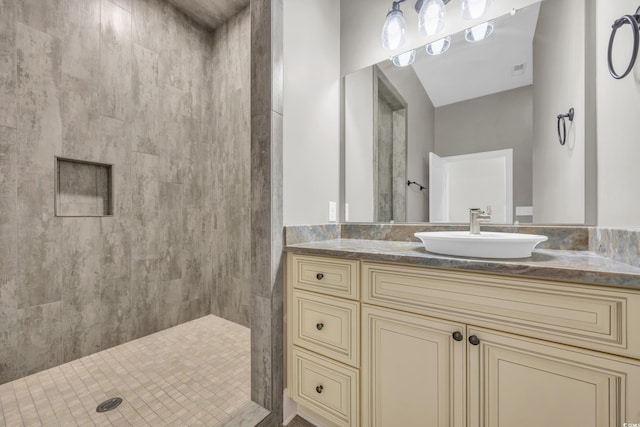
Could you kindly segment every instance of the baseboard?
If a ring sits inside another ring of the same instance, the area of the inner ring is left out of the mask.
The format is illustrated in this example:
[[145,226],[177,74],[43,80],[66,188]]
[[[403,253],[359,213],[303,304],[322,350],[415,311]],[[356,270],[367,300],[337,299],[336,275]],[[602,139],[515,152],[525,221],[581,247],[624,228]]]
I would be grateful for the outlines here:
[[286,426],[295,418],[298,413],[297,403],[292,399],[291,399],[287,389],[285,389],[283,395],[283,425]]
[[298,407],[298,414],[299,416],[307,421],[317,427],[324,427],[328,425],[327,422],[322,420],[322,418],[318,418],[317,414],[310,413],[309,411],[304,409],[305,408]]
[[297,415],[317,427],[324,427],[332,424],[325,420],[319,415],[309,411],[298,405],[290,396],[287,389],[285,389],[283,395],[283,426],[287,426]]

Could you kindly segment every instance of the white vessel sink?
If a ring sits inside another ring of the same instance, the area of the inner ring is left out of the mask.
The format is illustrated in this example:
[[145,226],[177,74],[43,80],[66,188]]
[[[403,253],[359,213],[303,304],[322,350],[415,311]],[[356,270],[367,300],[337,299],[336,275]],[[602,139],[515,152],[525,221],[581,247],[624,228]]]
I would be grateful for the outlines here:
[[485,232],[478,234],[472,234],[467,231],[444,231],[442,232],[418,232],[413,235],[422,241],[427,251],[440,254],[459,256],[489,258],[521,258],[530,257],[536,245],[547,240],[547,236],[515,233]]

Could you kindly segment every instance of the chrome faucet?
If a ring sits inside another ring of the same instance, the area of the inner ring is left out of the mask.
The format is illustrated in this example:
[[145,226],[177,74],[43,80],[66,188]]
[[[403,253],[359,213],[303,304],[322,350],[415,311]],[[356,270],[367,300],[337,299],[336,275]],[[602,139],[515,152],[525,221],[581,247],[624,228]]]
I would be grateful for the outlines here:
[[484,223],[489,222],[491,218],[490,214],[485,212],[478,208],[470,208],[470,234],[480,234],[480,223]]

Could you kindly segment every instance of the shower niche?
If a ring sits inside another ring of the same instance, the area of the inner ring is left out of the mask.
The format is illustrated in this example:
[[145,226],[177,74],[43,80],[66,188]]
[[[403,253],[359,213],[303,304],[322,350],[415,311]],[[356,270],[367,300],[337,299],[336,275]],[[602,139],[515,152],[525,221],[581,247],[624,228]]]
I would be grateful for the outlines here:
[[57,157],[56,161],[55,190],[55,208],[56,216],[65,217],[100,217],[113,215],[113,180],[112,165]]

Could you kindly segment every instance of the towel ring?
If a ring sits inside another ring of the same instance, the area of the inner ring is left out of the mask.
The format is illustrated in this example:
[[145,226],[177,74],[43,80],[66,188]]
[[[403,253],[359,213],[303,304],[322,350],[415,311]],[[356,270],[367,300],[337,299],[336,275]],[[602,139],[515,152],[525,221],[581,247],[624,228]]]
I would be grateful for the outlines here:
[[[557,129],[559,141],[560,145],[564,146],[566,142],[567,133],[566,126],[566,121],[567,117],[571,123],[574,119],[574,108],[570,108],[569,112],[566,114],[559,114],[557,117]],[[562,130],[560,129],[562,125]]]
[[[608,47],[608,68],[612,77],[616,79],[621,79],[627,76],[632,71],[637,59],[640,46],[640,6],[634,15],[625,15],[614,22],[612,26],[612,30]],[[631,60],[624,73],[620,74],[614,69],[612,55],[614,42],[618,29],[626,24],[630,24],[632,28],[634,42]]]

